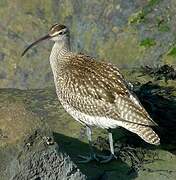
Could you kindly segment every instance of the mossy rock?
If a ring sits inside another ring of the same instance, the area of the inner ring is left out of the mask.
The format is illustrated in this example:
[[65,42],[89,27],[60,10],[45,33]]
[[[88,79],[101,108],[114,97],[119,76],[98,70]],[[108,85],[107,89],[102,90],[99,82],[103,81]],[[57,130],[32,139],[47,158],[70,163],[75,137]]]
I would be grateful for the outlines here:
[[86,176],[82,174],[75,164],[65,152],[54,142],[52,131],[44,120],[41,115],[37,114],[28,107],[26,92],[22,92],[18,90],[12,89],[10,90],[0,90],[0,156],[0,161],[1,163],[0,168],[1,180],[7,180],[11,179],[15,180],[32,179],[55,179],[59,178],[64,179],[74,179],[85,180]]
[[[19,159],[13,160],[20,151],[21,168],[22,168],[27,160],[31,160],[35,162],[37,156],[32,153],[37,152],[53,152],[53,145],[49,146],[45,145],[40,146],[43,142],[43,136],[51,136],[51,130],[54,134],[54,141],[58,143],[60,148],[71,157],[72,162],[77,165],[81,172],[90,179],[96,179],[101,177],[107,179],[148,179],[152,178],[157,179],[175,179],[176,175],[176,158],[174,150],[175,146],[173,133],[172,135],[173,141],[165,142],[161,135],[161,146],[155,147],[149,145],[145,143],[138,137],[122,129],[113,130],[114,138],[115,151],[120,158],[108,164],[101,164],[94,162],[87,164],[78,164],[78,154],[84,155],[89,153],[89,148],[85,132],[85,128],[83,127],[69,116],[64,110],[57,99],[54,88],[48,88],[50,89],[28,90],[6,89],[0,89],[0,96],[1,118],[0,122],[1,124],[0,159],[2,163],[1,170],[2,177],[5,179],[9,179],[8,172],[12,175],[17,171],[13,164]],[[97,153],[108,155],[109,154],[109,150],[106,131],[99,129],[94,129],[94,146]],[[172,109],[168,109],[168,114],[172,115]],[[162,120],[157,120],[159,124],[163,125]],[[32,138],[30,134],[34,134]],[[148,92],[147,88],[144,89]],[[38,132],[37,136],[34,135]],[[35,137],[38,137],[36,141]],[[149,106],[148,109],[150,111]]]
[[175,15],[176,5],[174,0],[161,0],[139,1],[115,1],[95,0],[91,1],[87,0],[83,1],[59,0],[61,1],[51,0],[37,0],[39,1],[31,0],[30,2],[19,0],[13,1],[1,0],[0,5],[1,26],[0,37],[1,42],[0,47],[0,88],[20,88],[24,89],[28,88],[44,88],[53,85],[53,79],[49,62],[49,56],[51,49],[51,43],[42,43],[28,52],[25,57],[21,58],[21,53],[28,44],[47,33],[50,26],[57,22],[67,25],[71,31],[71,35],[72,49],[76,52],[83,52],[87,54],[116,64],[120,67],[126,67],[130,68],[148,64],[160,65],[166,62],[175,65],[175,58],[167,55],[168,51],[175,46]]

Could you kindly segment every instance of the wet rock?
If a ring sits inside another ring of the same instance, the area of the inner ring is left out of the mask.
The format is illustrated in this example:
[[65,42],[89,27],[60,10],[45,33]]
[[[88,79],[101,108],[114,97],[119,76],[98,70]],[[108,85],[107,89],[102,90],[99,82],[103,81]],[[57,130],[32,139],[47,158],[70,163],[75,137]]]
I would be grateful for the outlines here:
[[68,179],[73,180],[77,179],[80,180],[84,180],[87,178],[85,177],[71,160],[70,157],[62,152],[58,152],[58,146],[53,146],[55,147],[48,147],[44,149],[46,150],[35,152],[29,153],[28,155],[24,154],[23,153],[24,159],[20,158],[20,162],[19,164],[18,160],[12,161],[11,166],[10,166],[13,170],[17,164],[19,168],[20,169],[16,172],[17,173],[10,178],[14,180],[35,179],[52,179],[50,180],[57,179]]
[[52,134],[51,130],[41,116],[37,115],[28,108],[26,103],[21,101],[26,99],[19,96],[22,96],[14,90],[10,91],[15,94],[9,98],[7,92],[1,90],[0,97],[1,95],[0,106],[0,163],[1,161],[0,170],[1,177],[0,179],[5,180],[14,179],[12,180],[37,179],[68,179],[72,180],[74,179],[83,180],[87,178],[80,171],[70,158],[55,141]]
[[[1,48],[7,57],[7,61],[3,63],[8,75],[3,82],[1,82],[0,87],[23,88],[21,89],[32,88],[42,88],[53,85],[53,77],[49,76],[49,80],[45,80],[47,76],[51,71],[48,61],[52,43],[45,42],[29,51],[21,60],[21,54],[25,47],[40,36],[47,33],[49,28],[52,24],[57,22],[66,24],[71,29],[72,46],[74,51],[79,52],[81,51],[90,55],[104,59],[118,65],[121,68],[127,68],[138,67],[141,65],[163,65],[165,62],[171,65],[175,65],[175,27],[176,17],[175,15],[176,5],[174,0],[132,0],[100,1],[96,0],[92,1],[87,0],[83,1],[68,1],[44,0],[41,5],[38,1],[32,0],[31,3],[14,1],[0,3],[0,15],[3,17],[0,23],[2,29],[0,32]],[[20,76],[24,76],[23,71],[20,72],[18,76],[15,76],[16,71],[15,64],[25,71],[31,73],[26,77],[25,84]],[[0,68],[0,72],[4,70]],[[12,15],[12,11],[15,16]]]
[[[134,79],[138,80],[138,84],[134,86],[134,90],[137,94],[143,104],[154,119],[159,124],[160,128],[158,132],[161,138],[161,145],[156,147],[148,144],[143,141],[137,136],[123,129],[113,129],[115,153],[120,158],[108,164],[100,164],[96,162],[92,162],[87,164],[78,164],[79,159],[77,155],[88,155],[89,151],[89,145],[88,145],[84,127],[74,120],[64,111],[57,98],[54,88],[34,90],[0,89],[0,162],[1,160],[0,173],[3,179],[52,179],[56,179],[58,174],[63,179],[66,177],[74,180],[87,178],[91,180],[98,179],[108,179],[112,180],[121,179],[146,179],[150,178],[157,179],[175,179],[176,175],[176,169],[175,165],[176,161],[175,150],[176,145],[175,126],[175,102],[174,98],[175,90],[171,88],[169,91],[170,82],[165,83],[165,89],[161,87],[161,84],[157,86],[151,83],[146,84],[142,84],[142,77],[136,73],[132,72]],[[109,148],[107,132],[101,129],[94,128],[93,131],[94,149],[98,154],[109,155]]]
[[155,80],[159,80],[164,79],[167,84],[168,79],[169,80],[175,80],[176,78],[176,71],[173,67],[166,64],[160,67],[153,67],[147,66],[141,67],[141,73],[145,74],[143,75],[147,74],[154,78]]

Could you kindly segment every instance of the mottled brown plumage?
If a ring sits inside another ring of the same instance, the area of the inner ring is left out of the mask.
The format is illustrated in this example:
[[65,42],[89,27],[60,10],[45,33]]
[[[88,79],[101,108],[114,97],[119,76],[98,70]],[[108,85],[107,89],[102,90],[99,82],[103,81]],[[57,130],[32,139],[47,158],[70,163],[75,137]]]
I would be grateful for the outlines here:
[[[156,124],[150,117],[138,100],[132,93],[128,88],[128,84],[120,73],[117,67],[109,63],[98,61],[88,56],[81,54],[71,54],[64,60],[60,61],[58,65],[58,72],[60,73],[57,80],[58,84],[58,95],[60,100],[68,105],[77,111],[85,114],[91,116],[105,117],[107,120],[111,119],[122,122],[125,128],[131,131],[136,133],[143,138],[147,142],[155,144],[155,140],[158,144],[158,138],[150,127],[156,125]],[[143,137],[145,130],[153,134],[149,139]],[[84,120],[80,119],[80,121],[86,124]],[[151,138],[154,138],[152,143]],[[95,126],[96,124],[90,124]],[[114,128],[111,126],[108,128]]]
[[[130,96],[131,95],[127,87],[127,83],[119,72],[119,70],[114,66],[101,61],[99,62],[92,58],[88,56],[81,54],[72,54],[67,60],[66,62],[60,62],[59,67],[60,71],[60,75],[58,79],[59,84],[62,95],[62,99],[69,102],[67,103],[76,109],[89,115],[94,115],[103,116],[108,112],[110,117],[116,119],[120,117],[119,107],[117,107],[118,103],[118,98],[121,98],[128,104],[129,108],[134,110],[142,116],[145,122],[142,121],[138,124],[150,125],[154,125],[154,121],[148,121],[144,118],[149,118],[148,114],[141,105],[135,103],[134,99],[131,99]],[[74,99],[68,101],[67,97],[68,99],[67,93],[71,99],[72,95]],[[93,100],[94,103],[88,103]],[[134,122],[134,121],[127,120],[125,121]],[[97,105],[95,106],[95,102]],[[92,105],[94,108],[92,109]]]
[[92,57],[82,54],[73,53],[70,49],[69,32],[66,26],[57,24],[56,24],[50,28],[49,35],[48,35],[55,43],[51,52],[50,58],[50,62],[54,77],[54,80],[58,97],[65,110],[74,118],[78,121],[88,126],[96,126],[108,129],[120,126],[125,128],[130,131],[135,133],[147,142],[153,144],[159,144],[160,139],[157,134],[150,128],[156,124],[143,107],[136,96],[131,91],[127,82],[121,74],[116,66],[102,61],[98,61]]

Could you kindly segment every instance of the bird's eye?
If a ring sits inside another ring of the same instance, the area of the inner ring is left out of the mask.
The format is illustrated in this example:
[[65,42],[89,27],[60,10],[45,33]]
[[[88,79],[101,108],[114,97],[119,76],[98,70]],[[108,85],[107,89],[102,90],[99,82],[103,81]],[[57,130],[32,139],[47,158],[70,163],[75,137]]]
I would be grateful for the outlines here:
[[63,31],[59,32],[59,36],[60,35],[66,34],[66,31]]
[[60,35],[61,35],[64,33],[62,32],[57,33]]

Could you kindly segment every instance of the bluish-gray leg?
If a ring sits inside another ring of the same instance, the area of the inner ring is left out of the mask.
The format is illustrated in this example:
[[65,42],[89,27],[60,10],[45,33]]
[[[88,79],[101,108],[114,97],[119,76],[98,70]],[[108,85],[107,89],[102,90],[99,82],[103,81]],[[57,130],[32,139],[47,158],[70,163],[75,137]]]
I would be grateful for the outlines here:
[[86,126],[86,132],[89,144],[89,146],[91,153],[93,153],[92,140],[92,131],[90,127],[88,126]]
[[110,156],[102,156],[103,159],[105,159],[100,162],[102,163],[107,163],[114,159],[117,159],[116,155],[114,153],[113,139],[112,134],[109,130],[108,132],[109,139],[110,151],[111,152]]
[[109,142],[111,154],[114,155],[114,151],[113,140],[112,133],[110,131],[108,134],[109,138]]
[[90,127],[88,126],[86,126],[86,132],[89,144],[90,151],[90,155],[89,156],[85,156],[79,155],[80,158],[85,159],[83,160],[78,162],[83,163],[87,163],[93,160],[99,161],[99,159],[97,158],[95,153],[94,152],[92,144],[92,131]]

